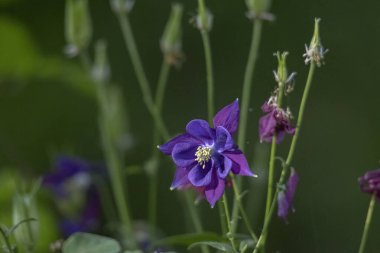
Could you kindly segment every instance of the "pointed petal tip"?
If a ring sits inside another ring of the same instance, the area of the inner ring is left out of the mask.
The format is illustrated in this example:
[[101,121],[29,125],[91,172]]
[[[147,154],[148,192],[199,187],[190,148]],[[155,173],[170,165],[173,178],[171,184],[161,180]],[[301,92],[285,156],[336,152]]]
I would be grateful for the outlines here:
[[174,187],[173,187],[168,188],[172,191],[176,188]]
[[253,173],[252,177],[257,178],[258,178],[258,175]]

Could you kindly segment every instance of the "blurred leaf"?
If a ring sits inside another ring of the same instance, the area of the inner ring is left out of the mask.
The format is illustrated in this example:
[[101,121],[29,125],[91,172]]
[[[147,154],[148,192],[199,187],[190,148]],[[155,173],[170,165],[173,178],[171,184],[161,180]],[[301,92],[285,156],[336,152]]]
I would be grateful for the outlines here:
[[33,218],[27,218],[25,219],[20,221],[9,229],[8,233],[11,234],[21,225],[24,223],[34,221],[38,221],[37,219]]
[[66,240],[63,245],[62,253],[118,253],[122,250],[119,244],[116,240],[106,237],[93,234],[85,233],[75,233]]
[[229,244],[225,243],[216,242],[212,241],[204,241],[202,242],[198,242],[191,244],[188,248],[189,250],[195,247],[200,246],[209,246],[216,249],[220,250],[224,252],[234,252],[232,248]]
[[215,233],[204,232],[206,233],[204,233],[184,234],[167,237],[157,241],[153,242],[153,247],[167,245],[177,245],[188,246],[200,241],[214,241],[221,242],[226,241]]

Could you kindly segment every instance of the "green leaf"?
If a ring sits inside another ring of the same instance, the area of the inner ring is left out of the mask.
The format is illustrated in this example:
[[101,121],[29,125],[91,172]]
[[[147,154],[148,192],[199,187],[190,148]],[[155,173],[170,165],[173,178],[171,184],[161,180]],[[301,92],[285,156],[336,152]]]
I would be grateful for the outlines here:
[[178,235],[167,237],[157,241],[153,242],[153,243],[152,247],[168,245],[173,245],[188,246],[200,241],[209,241],[224,242],[225,240],[216,234],[214,233],[207,232],[203,233],[198,233],[186,234]]
[[225,252],[233,253],[234,251],[232,247],[228,244],[227,243],[223,243],[212,241],[201,241],[203,242],[198,242],[191,244],[188,248],[189,250],[195,247],[200,246],[209,246],[211,247],[222,251]]
[[75,233],[66,240],[63,245],[63,253],[119,253],[121,250],[120,244],[114,239],[98,235],[86,233]]

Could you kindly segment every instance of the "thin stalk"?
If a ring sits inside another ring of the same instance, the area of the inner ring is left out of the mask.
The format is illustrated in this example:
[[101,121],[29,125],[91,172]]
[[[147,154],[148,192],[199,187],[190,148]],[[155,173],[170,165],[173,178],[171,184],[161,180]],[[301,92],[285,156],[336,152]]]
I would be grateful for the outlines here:
[[210,42],[208,32],[206,31],[201,31],[202,39],[204,50],[206,66],[207,80],[207,86],[208,116],[209,120],[211,120],[214,114],[214,85],[213,72],[212,59]]
[[358,253],[364,253],[364,251],[366,244],[367,241],[369,228],[372,220],[373,213],[376,197],[376,193],[375,191],[372,195],[369,205],[369,206],[366,219],[364,228],[361,240],[360,247]]
[[169,135],[167,129],[159,112],[155,104],[154,103],[149,83],[143,68],[142,64],[137,48],[131,27],[129,21],[128,16],[123,13],[117,13],[117,17],[119,21],[124,39],[127,49],[130,55],[132,64],[137,77],[140,88],[143,95],[143,100],[154,121],[155,126],[159,130],[160,134],[164,139],[168,139]]
[[[295,135],[293,136],[291,145],[288,154],[287,158],[283,166],[283,171],[280,178],[279,183],[280,185],[284,183],[286,170],[290,165],[294,156],[294,153],[302,123],[303,119],[303,115],[305,110],[306,104],[311,86],[312,81],[314,74],[316,64],[312,61],[310,65],[309,71],[306,83],[301,102],[297,120],[296,129]],[[269,223],[271,219],[273,212],[270,211],[265,219],[264,228],[267,227],[267,228],[263,230],[260,236],[259,241],[256,246],[254,253],[260,247],[265,245],[266,238],[267,236]],[[277,188],[270,210],[274,209],[277,203],[276,199],[279,191]]]
[[[156,174],[156,171],[159,166],[160,160],[158,154],[159,154],[157,150],[156,146],[160,141],[159,131],[155,127],[153,134],[154,147],[152,151],[156,167],[154,173],[149,177],[150,183],[150,188],[148,200],[149,212],[149,220],[152,227],[156,227],[157,209],[157,204],[158,182],[158,178]],[[162,107],[164,99],[166,87],[168,82],[168,78],[170,71],[170,65],[166,62],[165,57],[161,66],[155,98],[155,100],[158,112],[161,116],[162,111]]]
[[230,241],[232,247],[235,253],[236,252],[237,252],[235,245],[234,239],[234,235],[232,231],[232,226],[230,218],[229,210],[228,205],[226,194],[224,192],[222,199],[222,200],[224,207],[224,213],[226,218],[227,226],[229,232],[228,232],[227,236]]
[[217,203],[218,207],[220,221],[221,229],[223,235],[227,234],[227,226],[223,209],[224,208],[222,203],[220,202]]
[[3,238],[7,249],[8,249],[9,253],[13,253],[14,252],[11,244],[7,235],[6,230],[5,232],[1,226],[0,228],[0,232]]
[[[250,103],[251,92],[252,82],[254,72],[256,64],[256,61],[260,43],[262,31],[262,20],[258,19],[254,21],[252,33],[250,49],[245,71],[242,91],[241,104],[240,120],[238,133],[238,145],[241,150],[244,150],[244,145],[246,136],[246,132],[248,117],[248,111]],[[238,226],[238,209],[239,211],[238,203],[234,199],[232,215],[232,219],[237,221],[233,225],[233,231],[235,232]],[[242,179],[238,177],[237,182],[237,188],[241,189]]]

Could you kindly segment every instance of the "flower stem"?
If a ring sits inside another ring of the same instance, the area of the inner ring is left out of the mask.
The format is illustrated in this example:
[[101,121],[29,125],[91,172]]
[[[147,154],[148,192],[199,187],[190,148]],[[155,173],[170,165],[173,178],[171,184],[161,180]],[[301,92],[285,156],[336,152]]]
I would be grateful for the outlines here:
[[[152,227],[156,227],[157,209],[157,202],[158,182],[158,178],[156,174],[157,168],[158,170],[160,159],[159,161],[158,151],[156,146],[160,141],[160,137],[159,132],[157,128],[154,128],[153,135],[154,147],[152,151],[155,164],[154,172],[150,176],[150,185],[149,183],[150,188],[148,200],[149,202],[148,207],[149,205],[149,220]],[[155,100],[158,112],[161,116],[162,109],[165,93],[166,88],[170,71],[170,65],[166,62],[165,57],[161,66],[155,98]]]
[[371,223],[373,214],[374,206],[376,198],[376,193],[375,191],[372,195],[369,205],[369,206],[366,219],[364,228],[361,240],[360,247],[358,253],[364,253],[364,251],[366,244],[366,240],[367,242],[369,228]]
[[132,64],[134,68],[143,97],[144,102],[153,119],[155,124],[161,135],[164,139],[168,139],[169,135],[167,129],[159,112],[154,102],[148,80],[144,71],[132,31],[127,14],[119,12],[116,14],[120,24],[125,43],[130,55]]
[[11,244],[6,232],[6,230],[5,232],[1,226],[0,228],[0,232],[4,240],[5,244],[4,248],[8,248],[7,249],[9,253],[13,253],[14,251]]
[[[284,183],[286,171],[292,162],[293,157],[300,130],[302,125],[303,117],[312,81],[314,74],[316,64],[312,61],[310,65],[309,71],[301,102],[297,120],[296,129],[295,135],[293,136],[291,144],[286,161],[283,165],[283,170],[278,184],[281,185]],[[277,188],[271,205],[270,210],[267,214],[265,218],[264,224],[264,228],[261,234],[258,242],[255,248],[254,252],[258,252],[256,250],[262,246],[265,246],[265,243],[268,231],[268,227],[273,213],[272,209],[274,209],[277,203],[276,199],[280,189]]]
[[211,125],[211,123],[214,113],[214,83],[213,74],[212,59],[210,43],[209,36],[207,31],[201,31],[201,33],[204,49],[207,77],[207,89],[208,113],[208,117]]
[[[241,103],[241,107],[238,140],[238,145],[241,150],[244,150],[244,145],[245,141],[247,124],[248,116],[248,111],[250,102],[252,82],[253,75],[255,68],[257,56],[261,38],[262,28],[262,20],[258,19],[254,21],[252,33],[251,44],[247,63],[245,71],[243,85]],[[235,232],[238,226],[238,218],[239,205],[235,198],[233,205],[232,216],[232,220],[236,220],[235,221],[232,227],[232,231]],[[238,177],[237,181],[237,189],[239,190],[242,183],[242,179]]]
[[227,237],[230,241],[232,247],[235,253],[236,251],[237,253],[234,240],[234,235],[232,231],[232,226],[230,218],[229,210],[228,205],[226,194],[224,192],[222,199],[222,200],[224,207],[224,214],[226,218],[227,226],[229,233],[228,231]]

